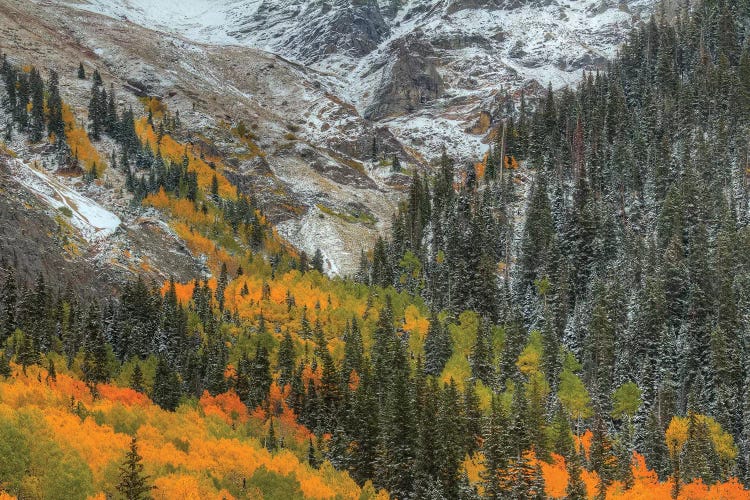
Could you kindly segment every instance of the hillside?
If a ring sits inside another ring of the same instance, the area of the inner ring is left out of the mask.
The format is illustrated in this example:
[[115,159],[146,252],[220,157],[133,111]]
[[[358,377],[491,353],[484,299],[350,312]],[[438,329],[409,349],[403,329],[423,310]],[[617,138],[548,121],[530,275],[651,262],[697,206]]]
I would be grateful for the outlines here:
[[[535,15],[570,43],[557,11],[617,36],[606,22],[628,19],[648,2],[601,3],[480,1],[335,2],[219,2],[211,12],[202,0],[154,11],[147,2],[7,2],[0,18],[0,157],[0,498],[152,498],[640,499],[748,499],[750,479],[750,260],[744,251],[750,243],[750,3],[708,0],[661,13],[634,27],[604,70],[584,73],[579,85],[509,95],[477,132],[443,132],[484,137],[476,154],[445,148],[428,159],[386,124],[400,118],[421,129],[428,107],[375,118],[337,86],[356,88],[357,72],[325,65],[372,62],[373,51],[409,40],[437,48],[433,34],[491,26]],[[278,25],[285,28],[270,48],[283,57],[255,47]],[[541,43],[540,53],[564,54],[576,47]],[[486,50],[512,60],[501,43]],[[364,45],[361,33],[371,33],[379,43]],[[220,25],[222,41],[204,38]],[[174,26],[164,27],[164,12],[173,13]]]
[[513,93],[528,85],[545,87],[549,81],[557,88],[580,79],[581,70],[602,67],[630,28],[653,7],[653,0],[609,1],[539,1],[389,0],[306,2],[298,0],[267,1],[251,0],[223,2],[191,1],[186,8],[183,3],[154,3],[129,0],[115,2],[91,0],[72,3],[76,8],[104,14],[161,31],[177,33],[189,39],[221,46],[239,45],[266,50],[320,71],[335,95],[354,106],[361,115],[392,131],[404,144],[430,159],[436,159],[443,144],[464,159],[477,158],[486,150],[485,131],[468,133],[483,111],[498,119],[507,92]]

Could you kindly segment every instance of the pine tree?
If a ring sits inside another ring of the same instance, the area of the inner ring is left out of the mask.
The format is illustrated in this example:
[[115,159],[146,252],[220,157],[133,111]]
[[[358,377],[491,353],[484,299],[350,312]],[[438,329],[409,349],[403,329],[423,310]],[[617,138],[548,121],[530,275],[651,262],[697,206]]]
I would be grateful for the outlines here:
[[0,341],[4,342],[8,338],[12,335],[15,330],[17,325],[16,320],[17,294],[15,276],[13,272],[8,271],[0,294]]
[[270,452],[274,452],[278,450],[278,440],[277,440],[273,422],[273,419],[270,419],[269,428],[268,434],[265,439],[265,448]]
[[92,303],[87,313],[83,331],[84,345],[84,350],[83,369],[84,379],[89,385],[93,392],[97,386],[95,385],[108,381],[110,376],[109,360],[107,348],[103,333],[100,310],[96,303]]
[[482,321],[479,325],[477,331],[476,341],[471,351],[470,364],[472,371],[472,375],[475,379],[480,380],[486,385],[493,386],[495,382],[494,353],[491,327],[486,321]]
[[309,438],[309,443],[308,447],[307,460],[308,464],[313,468],[319,468],[319,461],[317,457],[316,451],[311,438]]
[[0,352],[0,376],[6,378],[11,376],[12,372],[9,362],[6,356],[5,352]]
[[487,418],[486,428],[484,433],[485,439],[482,447],[484,458],[485,471],[481,475],[486,498],[497,500],[507,498],[508,488],[506,477],[507,472],[513,452],[511,448],[509,432],[509,419],[499,398],[493,397],[490,414]]
[[151,399],[162,408],[169,411],[174,411],[177,407],[179,403],[181,388],[177,373],[170,368],[164,356],[159,356],[156,369],[152,394]]
[[57,147],[63,150],[66,139],[65,125],[62,113],[62,100],[59,91],[59,79],[56,71],[51,71],[48,83],[48,93],[47,106],[49,110],[48,134],[54,135]]
[[140,392],[144,392],[144,383],[142,370],[140,366],[140,363],[136,363],[131,376],[130,381],[130,387],[136,391]]
[[80,79],[86,79],[86,75],[84,67],[82,61],[79,65],[77,73],[77,78]]
[[427,374],[435,376],[439,376],[442,372],[445,365],[452,354],[453,349],[452,340],[450,334],[438,319],[437,315],[434,311],[430,317],[430,321],[424,345],[425,359],[424,369]]
[[32,67],[29,75],[29,79],[31,103],[30,130],[30,137],[32,142],[38,142],[42,139],[45,128],[44,93],[43,81],[38,71]]
[[612,444],[610,439],[605,430],[603,418],[597,415],[595,419],[590,455],[590,459],[591,469],[597,472],[600,478],[599,496],[603,498],[604,493],[614,478],[617,468],[617,463]]
[[321,275],[324,271],[324,260],[323,255],[320,249],[316,248],[314,255],[311,261],[311,265],[313,269],[321,273]]
[[134,435],[131,441],[129,450],[126,456],[126,460],[120,468],[120,481],[116,487],[117,491],[129,500],[143,500],[151,498],[150,492],[156,488],[148,484],[150,477],[144,474],[144,466],[142,463],[142,458],[139,454],[138,449],[137,439]]
[[212,177],[211,184],[210,192],[212,197],[215,201],[219,201],[219,188],[218,179],[215,173]]
[[364,350],[362,337],[357,319],[353,316],[351,322],[347,322],[346,328],[344,334],[344,357],[341,368],[342,382],[348,384],[353,371],[359,376],[363,370],[364,362]]
[[48,362],[48,373],[46,379],[48,383],[51,382],[56,382],[57,378],[56,369],[53,359],[50,358]]
[[277,358],[277,366],[276,368],[279,374],[279,385],[283,386],[291,382],[296,365],[294,345],[291,335],[287,329],[279,346]]
[[579,455],[573,453],[566,458],[566,467],[569,477],[568,484],[566,488],[566,500],[584,500],[588,498],[586,487],[581,478],[581,467]]
[[21,364],[24,375],[25,375],[27,367],[39,362],[39,353],[34,344],[33,340],[30,335],[21,334],[16,347],[16,361]]
[[264,346],[259,344],[256,348],[256,353],[250,364],[249,373],[248,373],[250,384],[250,393],[248,401],[248,407],[254,408],[260,405],[267,399],[272,381],[268,351]]

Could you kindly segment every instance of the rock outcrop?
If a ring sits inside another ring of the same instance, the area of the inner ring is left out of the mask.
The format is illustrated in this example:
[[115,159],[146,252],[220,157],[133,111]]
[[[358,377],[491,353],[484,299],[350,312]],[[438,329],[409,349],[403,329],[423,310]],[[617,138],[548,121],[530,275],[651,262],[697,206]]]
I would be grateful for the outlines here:
[[406,38],[396,40],[390,47],[389,61],[382,74],[381,82],[376,91],[372,102],[368,107],[365,113],[366,118],[376,120],[413,112],[421,108],[442,96],[444,89],[444,83],[433,60],[435,54],[431,45],[415,34]]

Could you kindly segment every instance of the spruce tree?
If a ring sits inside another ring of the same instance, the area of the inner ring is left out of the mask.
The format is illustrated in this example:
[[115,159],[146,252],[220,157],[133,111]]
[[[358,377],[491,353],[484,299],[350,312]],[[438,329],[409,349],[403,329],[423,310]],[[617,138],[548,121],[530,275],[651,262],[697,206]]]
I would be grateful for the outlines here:
[[140,363],[136,363],[130,378],[130,387],[134,390],[140,392],[144,392],[144,386],[143,388],[144,383],[142,370],[140,366]]
[[442,372],[445,365],[452,354],[453,349],[451,336],[447,329],[442,325],[435,312],[432,312],[424,345],[425,359],[424,369],[425,373],[435,376],[439,376]]
[[180,383],[177,373],[170,368],[164,356],[159,356],[156,369],[152,394],[151,399],[162,408],[169,411],[174,411],[178,406],[181,393]]
[[311,265],[313,269],[321,273],[325,272],[324,271],[324,260],[323,255],[320,249],[316,248],[314,255],[311,261]]
[[137,438],[133,436],[124,462],[120,468],[120,480],[116,488],[119,493],[129,500],[143,500],[151,498],[151,491],[156,488],[149,484],[150,477],[144,474],[144,466],[138,450]]
[[7,378],[11,376],[12,372],[8,359],[6,356],[5,352],[0,352],[0,376]]
[[291,382],[296,365],[294,343],[288,329],[284,335],[279,347],[277,358],[277,365],[276,369],[279,374],[279,385],[283,386],[289,384]]

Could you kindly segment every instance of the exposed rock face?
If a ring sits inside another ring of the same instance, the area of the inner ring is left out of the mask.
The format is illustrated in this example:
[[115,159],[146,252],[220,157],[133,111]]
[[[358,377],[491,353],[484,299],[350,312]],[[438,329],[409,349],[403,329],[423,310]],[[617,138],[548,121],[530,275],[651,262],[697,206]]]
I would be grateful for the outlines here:
[[390,61],[385,69],[379,86],[372,102],[365,112],[365,117],[376,120],[388,117],[412,112],[441,97],[444,91],[444,83],[433,62],[434,52],[431,45],[415,35],[402,39],[398,39],[390,47]]
[[291,29],[285,30],[283,44],[286,50],[300,60],[311,64],[333,55],[342,53],[355,58],[363,57],[376,48],[390,33],[389,27],[383,18],[377,0],[327,0],[312,2],[301,0],[290,2],[280,2],[276,0],[264,0],[254,13],[242,15],[242,8],[238,8],[236,12],[242,16],[242,27],[228,34],[242,38],[250,36],[257,30],[288,23]]
[[[40,272],[48,283],[57,283],[61,290],[69,286],[87,296],[93,293],[109,293],[134,276],[134,270],[158,282],[170,276],[183,282],[201,274],[202,268],[178,240],[164,230],[163,225],[147,217],[131,218],[119,228],[115,234],[105,240],[89,242],[77,236],[66,223],[68,219],[64,214],[53,209],[14,177],[8,163],[14,160],[0,152],[0,267],[7,265],[17,270],[17,278],[27,285],[32,283]],[[138,265],[144,262],[150,263],[148,268]]]
[[452,14],[461,10],[468,9],[497,9],[503,6],[504,0],[451,0],[447,8],[447,13]]

